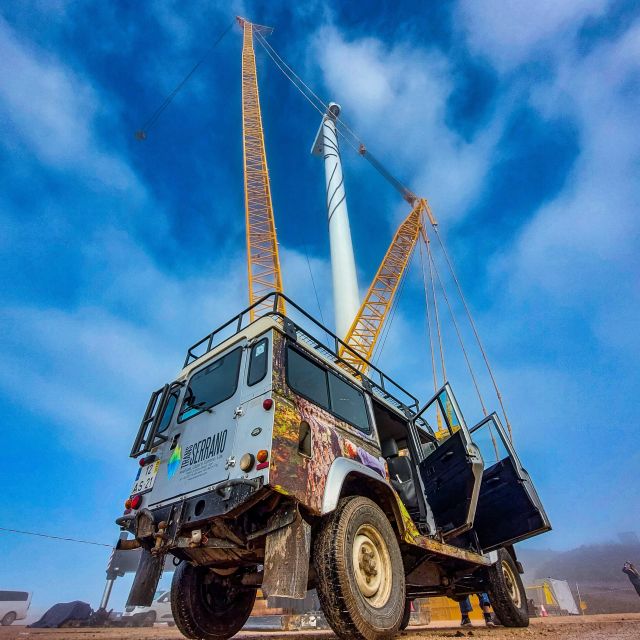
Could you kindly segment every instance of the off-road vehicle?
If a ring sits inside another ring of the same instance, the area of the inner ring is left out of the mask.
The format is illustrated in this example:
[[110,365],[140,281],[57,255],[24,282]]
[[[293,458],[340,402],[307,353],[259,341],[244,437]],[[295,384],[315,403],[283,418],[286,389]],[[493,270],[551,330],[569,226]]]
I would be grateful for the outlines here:
[[[445,594],[458,600],[470,594],[488,591],[496,614],[505,626],[528,625],[527,604],[513,543],[551,529],[544,509],[495,412],[469,428],[449,384],[445,384],[421,409],[417,399],[369,362],[365,375],[339,355],[350,348],[288,298],[274,292],[190,347],[178,378],[153,392],[130,455],[141,463],[124,515],[116,522],[134,537],[120,543],[121,548],[144,548],[127,605],[150,605],[168,553],[176,566],[171,589],[172,610],[177,627],[189,638],[225,639],[239,631],[251,613],[258,587],[267,595],[303,599],[308,589],[316,587],[326,619],[339,637],[375,640],[391,637],[408,623],[411,599]],[[252,316],[269,301],[269,309],[257,318]]]

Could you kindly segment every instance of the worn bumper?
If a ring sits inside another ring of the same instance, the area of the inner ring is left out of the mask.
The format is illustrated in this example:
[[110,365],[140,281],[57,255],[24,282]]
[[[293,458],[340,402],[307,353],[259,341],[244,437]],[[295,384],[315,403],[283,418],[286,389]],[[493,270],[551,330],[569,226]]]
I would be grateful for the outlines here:
[[[164,521],[169,525],[167,533],[172,537],[176,536],[182,528],[186,527],[190,528],[199,526],[216,517],[222,516],[238,509],[249,501],[262,487],[262,478],[255,479],[239,479],[222,483],[207,493],[177,501],[161,507],[153,508],[144,511],[152,516],[155,526]],[[129,514],[119,518],[115,521],[121,528],[130,532],[137,538],[143,538],[148,537],[150,533],[147,529],[148,524],[136,514]]]

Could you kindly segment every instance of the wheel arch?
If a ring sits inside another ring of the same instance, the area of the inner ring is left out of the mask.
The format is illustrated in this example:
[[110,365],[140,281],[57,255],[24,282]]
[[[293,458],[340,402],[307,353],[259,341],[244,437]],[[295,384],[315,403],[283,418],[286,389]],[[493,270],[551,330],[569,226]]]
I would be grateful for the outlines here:
[[389,483],[376,472],[358,461],[342,457],[334,460],[330,469],[325,487],[322,506],[322,516],[335,510],[340,499],[352,495],[358,495],[370,498],[383,510],[401,538],[404,534],[405,527],[395,492]]

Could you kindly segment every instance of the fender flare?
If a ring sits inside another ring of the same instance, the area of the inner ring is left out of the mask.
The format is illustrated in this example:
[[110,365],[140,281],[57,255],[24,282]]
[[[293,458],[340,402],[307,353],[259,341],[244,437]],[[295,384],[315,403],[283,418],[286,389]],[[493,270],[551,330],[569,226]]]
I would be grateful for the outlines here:
[[341,457],[335,459],[330,468],[325,486],[321,512],[323,516],[335,510],[339,502],[344,484],[348,476],[361,476],[368,484],[374,482],[386,495],[393,511],[393,515],[401,537],[404,535],[405,525],[398,503],[399,498],[390,483],[377,472],[361,463],[350,458]]

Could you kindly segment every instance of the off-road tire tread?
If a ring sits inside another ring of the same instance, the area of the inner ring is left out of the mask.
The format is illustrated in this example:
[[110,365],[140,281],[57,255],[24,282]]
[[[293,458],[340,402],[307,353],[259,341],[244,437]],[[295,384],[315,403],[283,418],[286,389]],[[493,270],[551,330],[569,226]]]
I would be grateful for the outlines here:
[[[374,502],[364,496],[342,498],[339,502],[337,508],[323,519],[316,534],[313,552],[314,567],[317,575],[317,593],[325,618],[337,636],[343,640],[382,640],[393,637],[399,631],[402,615],[399,616],[397,625],[386,633],[371,633],[364,635],[353,620],[350,610],[358,606],[354,604],[350,606],[351,595],[343,590],[340,575],[346,573],[344,558],[337,553],[336,541],[345,537],[348,520],[348,511],[352,512],[365,505],[371,508],[381,516],[379,523],[375,523],[386,540],[392,560],[403,566],[399,548],[394,532],[386,516]],[[402,587],[404,592],[404,581]]]
[[240,610],[230,607],[226,613],[229,619],[229,628],[224,633],[211,633],[199,625],[193,612],[191,604],[197,595],[195,592],[197,588],[196,583],[195,567],[186,562],[182,562],[174,573],[171,590],[171,607],[175,624],[184,636],[193,640],[225,640],[239,632],[246,622],[252,610],[256,595],[256,590],[247,589],[249,597]]
[[[529,627],[529,619],[526,594],[517,568],[510,553],[504,549],[497,549],[498,561],[488,569],[489,587],[489,595],[492,608],[503,626],[508,627]],[[501,564],[504,560],[508,562],[517,581],[521,596],[522,604],[521,608],[517,609],[512,601],[506,586],[502,572]]]
[[403,631],[409,626],[411,614],[411,606],[412,600],[407,599],[405,603],[405,607],[404,611],[399,630]]

